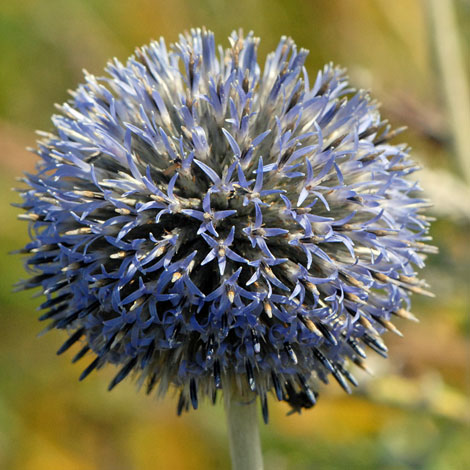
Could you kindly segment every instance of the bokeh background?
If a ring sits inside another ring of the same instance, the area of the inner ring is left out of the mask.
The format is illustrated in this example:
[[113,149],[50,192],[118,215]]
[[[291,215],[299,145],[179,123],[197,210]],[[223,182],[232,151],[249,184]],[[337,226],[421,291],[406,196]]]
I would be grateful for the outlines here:
[[[16,185],[14,178],[33,168],[36,159],[24,149],[35,142],[34,129],[49,130],[53,104],[67,99],[67,91],[82,81],[82,68],[99,75],[107,59],[115,55],[123,61],[136,47],[162,35],[172,43],[184,29],[205,25],[216,33],[216,40],[225,45],[232,29],[254,30],[261,38],[260,58],[275,47],[281,34],[289,35],[311,52],[306,65],[312,75],[329,60],[348,67],[353,85],[372,90],[392,124],[409,126],[401,138],[412,145],[414,157],[423,164],[422,185],[435,204],[432,234],[441,254],[430,258],[424,276],[432,284],[436,299],[414,298],[414,312],[421,320],[420,324],[399,324],[406,338],[387,336],[391,360],[371,358],[374,377],[358,372],[361,385],[353,396],[346,396],[334,383],[324,390],[318,406],[300,415],[286,416],[288,408],[272,400],[270,425],[260,425],[267,470],[341,469],[400,470],[404,469],[461,470],[470,469],[469,396],[470,387],[469,302],[470,255],[469,251],[470,203],[468,173],[470,124],[464,90],[469,77],[470,3],[465,0],[392,0],[237,0],[1,0],[0,11],[0,468],[7,470],[83,470],[226,469],[229,465],[223,407],[206,405],[177,419],[174,396],[159,400],[137,393],[132,383],[124,383],[108,394],[107,384],[116,371],[108,369],[92,375],[83,383],[76,381],[84,365],[69,363],[74,351],[58,358],[54,353],[65,338],[56,331],[38,339],[41,328],[34,308],[40,303],[28,293],[12,294],[12,284],[24,276],[21,257],[7,255],[27,242],[26,224],[16,220],[17,209],[8,205],[19,198],[10,188]],[[450,2],[456,22],[448,24],[445,7]],[[432,6],[445,9],[432,15]]]

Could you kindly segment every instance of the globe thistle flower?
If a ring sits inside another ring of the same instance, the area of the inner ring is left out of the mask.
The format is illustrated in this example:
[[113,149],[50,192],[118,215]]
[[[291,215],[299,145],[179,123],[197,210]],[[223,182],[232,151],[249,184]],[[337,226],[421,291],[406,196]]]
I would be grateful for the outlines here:
[[388,351],[380,336],[387,330],[400,334],[392,322],[397,317],[412,319],[409,293],[429,294],[414,272],[433,249],[426,244],[429,220],[422,212],[428,202],[417,197],[419,186],[406,177],[417,169],[404,146],[389,143],[398,132],[391,130],[367,92],[350,88],[344,70],[327,64],[311,83],[304,65],[308,52],[284,37],[261,69],[257,59],[258,37],[232,33],[229,48],[216,47],[212,33],[197,29],[185,34],[168,50],[163,39],[138,49],[125,65],[114,59],[101,79],[89,74],[52,119],[55,132],[42,134],[36,152],[40,158],[36,173],[26,175],[22,218],[30,221],[31,241],[24,250],[33,277],[21,283],[22,288],[40,287],[45,295],[40,320],[50,320],[48,328],[65,329],[71,334],[57,353],[61,354],[79,340],[83,346],[73,359],[74,363],[91,350],[94,357],[79,379],[111,362],[120,368],[109,386],[110,390],[130,374],[147,387],[164,395],[171,386],[179,391],[178,412],[197,407],[201,397],[215,397],[218,389],[232,387],[245,397],[260,396],[264,419],[268,420],[267,393],[290,404],[294,412],[315,405],[319,383],[334,378],[348,393],[357,383],[349,369],[351,363],[364,368],[367,348],[385,357]]

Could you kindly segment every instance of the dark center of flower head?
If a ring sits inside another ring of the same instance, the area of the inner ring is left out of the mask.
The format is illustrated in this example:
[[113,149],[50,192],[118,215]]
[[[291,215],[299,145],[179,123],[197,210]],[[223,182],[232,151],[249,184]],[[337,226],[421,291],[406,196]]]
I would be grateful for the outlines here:
[[404,177],[416,169],[405,146],[387,143],[394,134],[365,92],[349,89],[343,70],[327,64],[311,84],[303,64],[308,52],[297,49],[293,41],[284,37],[261,69],[256,56],[258,38],[232,33],[229,49],[216,48],[212,33],[193,29],[168,51],[163,40],[137,50],[125,66],[116,60],[108,64],[106,78],[87,77],[53,119],[55,134],[44,134],[37,151],[41,159],[36,173],[25,178],[29,188],[23,192],[25,216],[32,223],[32,240],[23,251],[29,253],[28,265],[38,271],[23,287],[41,286],[47,297],[41,319],[50,319],[52,327],[71,331],[60,353],[82,339],[83,347],[73,359],[78,360],[90,349],[96,356],[80,378],[108,362],[122,365],[110,388],[134,371],[150,392],[156,385],[163,394],[171,385],[181,390],[178,411],[197,406],[199,397],[207,395],[214,397],[218,388],[236,387],[243,396],[259,395],[267,420],[267,391],[290,403],[295,411],[315,404],[318,380],[326,382],[330,373],[346,391],[357,383],[347,368],[347,360],[364,368],[365,345],[385,357],[387,350],[379,335],[387,329],[400,333],[390,321],[393,316],[409,318],[409,292],[426,293],[423,282],[416,279],[413,265],[422,267],[425,252],[434,250],[425,244],[428,221],[421,213],[427,202],[416,198],[417,186]]

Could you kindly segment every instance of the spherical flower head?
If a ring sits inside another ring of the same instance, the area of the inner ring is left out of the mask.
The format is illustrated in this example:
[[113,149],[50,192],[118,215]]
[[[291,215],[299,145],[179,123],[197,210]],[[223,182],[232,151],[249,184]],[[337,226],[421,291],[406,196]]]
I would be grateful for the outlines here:
[[327,383],[332,375],[347,392],[357,382],[349,371],[350,362],[365,368],[366,346],[384,357],[388,350],[379,336],[387,330],[399,333],[391,321],[394,317],[411,318],[409,292],[426,293],[424,283],[416,278],[415,267],[422,268],[427,246],[428,219],[421,213],[428,203],[416,197],[420,188],[406,177],[416,170],[405,145],[390,145],[393,133],[366,92],[350,88],[343,70],[327,64],[311,83],[304,65],[307,53],[284,36],[262,69],[257,60],[258,37],[232,33],[229,48],[216,47],[212,32],[196,29],[182,36],[168,51],[163,39],[138,49],[125,66],[115,59],[108,64],[105,78],[88,75],[53,119],[54,133],[43,133],[36,152],[40,158],[36,173],[24,177],[29,189],[22,191],[24,218],[30,220],[32,241],[24,248],[33,277],[21,284],[23,288],[40,287],[46,296],[41,320],[50,320],[49,328],[66,329],[70,335],[58,354],[79,341],[83,344],[74,361],[91,351],[95,357],[80,378],[110,362],[120,367],[109,389],[131,374],[150,391],[179,390],[178,412],[196,406],[202,396],[215,398],[217,389],[230,387],[247,397],[259,396],[267,420],[267,392],[290,403],[296,411],[315,405],[319,381]]

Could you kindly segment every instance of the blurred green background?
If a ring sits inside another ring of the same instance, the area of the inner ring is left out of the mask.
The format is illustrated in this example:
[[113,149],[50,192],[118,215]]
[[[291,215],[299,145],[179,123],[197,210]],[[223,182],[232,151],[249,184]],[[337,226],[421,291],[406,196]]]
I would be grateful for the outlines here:
[[[14,177],[34,168],[35,158],[24,149],[35,144],[34,129],[49,130],[53,104],[67,99],[67,89],[73,89],[82,79],[82,68],[100,75],[106,60],[114,55],[123,61],[136,47],[162,35],[172,43],[184,29],[205,25],[216,33],[216,41],[225,45],[232,29],[254,30],[261,39],[260,58],[275,47],[281,34],[292,36],[298,44],[310,50],[307,67],[312,76],[327,61],[347,66],[354,86],[371,89],[393,124],[409,126],[401,138],[412,144],[414,157],[422,163],[421,184],[435,203],[432,236],[441,253],[431,258],[423,275],[431,284],[437,299],[414,298],[414,312],[421,320],[421,324],[398,324],[405,334],[404,339],[387,335],[391,358],[387,361],[370,357],[374,377],[357,372],[362,386],[350,397],[333,384],[324,390],[318,406],[300,415],[286,416],[287,407],[272,400],[270,425],[261,427],[266,470],[343,469],[400,470],[404,469],[461,470],[470,469],[469,396],[470,387],[469,300],[470,256],[469,252],[470,198],[463,167],[470,154],[458,158],[452,143],[457,131],[470,134],[469,121],[450,121],[441,63],[435,48],[437,34],[446,28],[430,24],[429,1],[395,0],[316,1],[312,0],[128,0],[2,0],[0,6],[0,216],[0,468],[7,470],[83,470],[224,469],[229,467],[223,407],[204,404],[198,411],[176,418],[174,396],[159,400],[137,393],[132,383],[122,384],[109,394],[106,386],[116,371],[109,369],[91,375],[83,384],[76,381],[84,365],[69,363],[74,351],[58,358],[54,353],[65,337],[56,331],[38,339],[41,328],[35,310],[39,299],[31,299],[31,293],[12,294],[12,284],[24,276],[21,257],[6,254],[27,242],[26,224],[16,220],[17,209],[8,204],[19,199],[10,189],[16,184]],[[450,33],[458,32],[461,48],[470,42],[470,2],[454,1],[457,21]],[[462,49],[463,69],[447,76],[461,82],[469,77],[468,50]],[[451,47],[444,55],[456,55]]]

